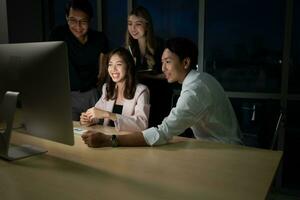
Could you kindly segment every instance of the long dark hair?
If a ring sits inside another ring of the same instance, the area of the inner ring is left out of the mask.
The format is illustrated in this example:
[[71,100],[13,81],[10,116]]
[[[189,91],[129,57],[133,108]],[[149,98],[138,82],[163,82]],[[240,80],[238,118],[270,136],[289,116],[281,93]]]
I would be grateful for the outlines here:
[[[138,17],[143,18],[146,22],[146,50],[145,55],[146,61],[148,66],[152,68],[156,64],[154,58],[156,46],[156,41],[154,33],[153,25],[151,16],[146,8],[142,7],[143,6],[138,6],[130,12],[129,16],[134,15]],[[125,39],[125,45],[128,49],[130,45],[130,47],[134,55],[136,58],[140,51],[139,48],[137,40],[132,37],[129,32],[127,27],[127,29]]]
[[[128,99],[132,99],[134,96],[136,90],[137,80],[136,82],[135,63],[130,53],[126,48],[122,47],[121,47],[111,51],[108,56],[108,58],[106,64],[106,72],[108,73],[108,64],[110,60],[113,55],[118,55],[124,62],[126,66],[125,75],[125,79],[124,98]],[[106,89],[107,94],[106,99],[107,100],[112,100],[117,98],[117,91],[116,84],[108,74],[107,78],[106,83],[107,84]]]

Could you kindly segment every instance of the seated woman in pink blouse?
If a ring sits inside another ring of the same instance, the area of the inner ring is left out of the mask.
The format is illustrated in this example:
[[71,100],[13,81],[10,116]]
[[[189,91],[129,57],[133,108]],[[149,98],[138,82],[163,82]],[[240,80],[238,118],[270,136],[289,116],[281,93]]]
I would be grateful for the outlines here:
[[80,121],[82,125],[91,125],[99,123],[100,119],[104,119],[103,125],[110,125],[115,126],[117,130],[126,131],[141,131],[148,128],[148,123],[150,107],[149,101],[150,97],[148,88],[144,85],[137,83],[136,78],[134,61],[129,51],[122,47],[111,51],[108,57],[107,71],[109,75],[102,89],[102,96],[95,106],[89,109],[84,113],[81,114]]

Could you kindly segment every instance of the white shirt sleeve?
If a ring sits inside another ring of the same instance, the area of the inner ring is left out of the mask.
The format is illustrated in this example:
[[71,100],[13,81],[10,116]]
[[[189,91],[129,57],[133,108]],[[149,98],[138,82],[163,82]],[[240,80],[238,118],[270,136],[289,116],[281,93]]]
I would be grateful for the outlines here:
[[201,99],[197,93],[193,89],[189,88],[182,91],[178,100],[176,107],[172,109],[170,113],[157,128],[151,128],[144,131],[143,132],[144,137],[146,142],[150,145],[158,145],[163,144],[172,139],[173,136],[178,135],[184,132],[188,128],[192,126],[201,116],[205,111],[208,106],[205,102],[209,102],[205,100],[203,101],[198,100]]
[[200,74],[192,70],[186,77],[182,85],[182,90],[176,106],[157,128],[152,128],[148,129],[143,132],[145,140],[149,145],[158,145],[163,144],[171,140],[173,136],[178,135],[185,131],[187,128],[191,127],[196,138],[227,143],[240,143],[239,130],[238,122],[237,122],[234,111],[228,98],[221,85],[212,77],[208,74],[204,73]]
[[167,140],[162,137],[160,133],[159,133],[157,128],[153,127],[150,128],[143,131],[142,132],[144,136],[144,138],[147,144],[151,146],[155,145],[159,145],[167,143]]

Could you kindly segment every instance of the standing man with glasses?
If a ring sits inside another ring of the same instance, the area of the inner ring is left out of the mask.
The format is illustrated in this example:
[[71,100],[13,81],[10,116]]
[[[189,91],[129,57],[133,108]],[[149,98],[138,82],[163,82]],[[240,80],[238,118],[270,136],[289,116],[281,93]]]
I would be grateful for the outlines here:
[[66,25],[56,27],[50,35],[49,41],[65,41],[68,47],[69,67],[69,73],[71,90],[72,112],[72,117],[74,121],[79,121],[81,113],[86,111],[88,108],[93,107],[101,95],[97,89],[97,85],[99,76],[99,72],[101,69],[102,60],[104,56],[108,51],[108,44],[107,39],[104,33],[90,29],[90,23],[93,16],[93,10],[91,4],[86,0],[70,0],[66,5],[65,11],[66,17]]

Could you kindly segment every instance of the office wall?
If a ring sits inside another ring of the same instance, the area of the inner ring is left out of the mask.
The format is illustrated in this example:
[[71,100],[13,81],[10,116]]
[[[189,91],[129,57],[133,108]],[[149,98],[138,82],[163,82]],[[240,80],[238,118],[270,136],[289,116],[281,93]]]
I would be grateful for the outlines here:
[[102,6],[102,10],[103,30],[108,38],[110,50],[124,45],[125,41],[125,34],[127,27],[127,1],[123,0],[102,0],[103,4]]
[[134,6],[138,6],[140,5],[146,7],[149,11],[153,19],[154,29],[156,34],[162,38],[167,39],[172,37],[176,37],[180,36],[189,38],[197,44],[198,42],[198,31],[204,31],[202,30],[198,30],[199,0],[189,0],[188,3],[181,0],[163,0],[165,1],[157,0],[134,0]]
[[8,43],[8,36],[7,19],[6,2],[6,0],[0,0],[0,44],[7,43]]
[[7,10],[8,28],[9,42],[12,43],[27,42],[31,42],[42,41],[44,37],[43,30],[43,18],[44,20],[42,9],[43,1],[31,0],[22,1],[18,0],[7,0]]

